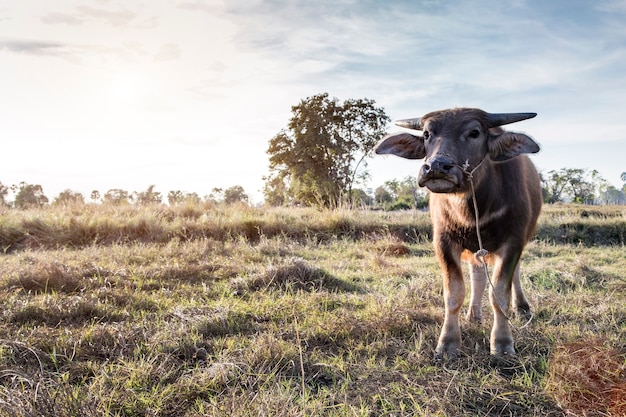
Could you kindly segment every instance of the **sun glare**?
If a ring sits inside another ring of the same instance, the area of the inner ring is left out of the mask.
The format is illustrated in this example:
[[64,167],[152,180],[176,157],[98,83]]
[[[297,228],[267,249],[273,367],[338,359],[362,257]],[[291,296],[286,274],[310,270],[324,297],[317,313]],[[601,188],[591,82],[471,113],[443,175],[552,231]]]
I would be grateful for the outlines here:
[[121,106],[134,105],[149,93],[148,88],[148,80],[139,74],[128,72],[114,74],[103,83],[103,94],[108,102],[112,105],[117,107]]
[[138,86],[136,81],[130,78],[126,78],[120,77],[121,78],[112,81],[111,86],[111,96],[120,100],[127,100],[136,97],[139,90]]

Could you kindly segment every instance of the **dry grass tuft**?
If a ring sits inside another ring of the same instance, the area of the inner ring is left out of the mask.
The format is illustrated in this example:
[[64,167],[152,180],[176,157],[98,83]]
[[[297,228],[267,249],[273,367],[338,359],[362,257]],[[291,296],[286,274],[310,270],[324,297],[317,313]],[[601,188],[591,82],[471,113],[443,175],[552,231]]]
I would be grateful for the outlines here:
[[626,416],[626,352],[621,352],[614,348],[609,347],[605,341],[597,338],[592,339],[581,340],[559,346],[555,349],[550,362],[546,384],[546,390],[554,395],[558,402],[573,415],[588,416],[594,415],[611,416]]
[[6,285],[10,287],[14,286],[35,294],[55,292],[68,293],[74,293],[85,289],[85,281],[81,275],[81,271],[74,270],[56,262],[47,262],[35,265],[31,268],[22,270],[16,279],[9,280]]
[[359,290],[356,286],[352,284],[335,277],[324,270],[310,265],[307,261],[298,257],[291,257],[281,261],[278,265],[271,265],[262,273],[258,274],[247,280],[239,280],[234,283],[238,291],[245,287],[249,290],[255,291],[275,289],[286,291],[301,291],[310,292],[324,290],[330,291],[351,292]]
[[380,251],[382,255],[391,256],[397,256],[395,257],[406,256],[412,253],[410,249],[409,246],[404,243],[400,242],[394,242],[386,245],[382,247]]
[[0,416],[23,417],[75,416],[88,417],[95,417],[104,415],[93,395],[84,389],[70,390],[50,379],[43,378],[39,376],[33,378],[24,376],[18,373],[3,372],[0,376]]

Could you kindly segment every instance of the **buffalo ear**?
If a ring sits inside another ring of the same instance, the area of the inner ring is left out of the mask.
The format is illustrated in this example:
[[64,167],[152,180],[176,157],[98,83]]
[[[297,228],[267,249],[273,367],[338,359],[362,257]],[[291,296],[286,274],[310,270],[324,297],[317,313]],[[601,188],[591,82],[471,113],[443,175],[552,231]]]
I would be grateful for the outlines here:
[[539,145],[530,137],[522,133],[510,132],[505,132],[491,137],[488,142],[489,154],[492,161],[504,161],[515,157],[521,154],[538,152],[540,149]]
[[424,138],[419,136],[415,136],[408,133],[400,133],[386,136],[374,148],[376,154],[391,154],[408,159],[421,159],[425,157],[426,153],[424,145]]

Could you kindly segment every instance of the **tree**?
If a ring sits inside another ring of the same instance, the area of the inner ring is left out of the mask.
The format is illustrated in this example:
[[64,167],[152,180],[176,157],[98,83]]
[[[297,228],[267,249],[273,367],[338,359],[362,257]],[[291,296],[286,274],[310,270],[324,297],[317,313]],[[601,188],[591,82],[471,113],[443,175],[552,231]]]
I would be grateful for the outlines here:
[[48,198],[45,196],[41,185],[33,185],[22,182],[17,186],[12,186],[14,192],[17,190],[14,204],[16,208],[25,209],[35,207],[41,207],[49,202]]
[[544,196],[544,201],[548,203],[554,203],[569,200],[576,203],[587,204],[593,204],[598,197],[603,194],[609,184],[596,170],[590,171],[578,168],[563,168],[557,171],[553,170],[549,172],[547,176],[542,176]]
[[607,180],[603,178],[597,170],[591,170],[591,177],[590,181],[593,187],[593,199],[592,203],[597,204],[602,204],[603,201],[605,201],[604,197],[611,193],[607,193],[610,188],[614,188]]
[[141,205],[160,204],[162,200],[161,193],[154,191],[155,185],[150,185],[146,191],[140,192],[133,192],[132,199],[136,204]]
[[417,178],[412,176],[407,176],[400,184],[398,195],[398,199],[402,199],[410,203],[411,207],[416,209],[425,208],[428,204],[428,194],[424,190],[419,187]]
[[610,205],[621,205],[626,204],[626,195],[623,190],[618,190],[615,186],[610,185],[604,190],[603,190],[599,197],[601,204]]
[[52,204],[55,205],[61,205],[63,206],[75,204],[84,204],[85,201],[83,195],[79,192],[75,192],[69,189],[66,189],[59,194],[54,200]]
[[0,182],[0,206],[5,206],[8,204],[6,200],[6,198],[8,195],[9,191],[9,187],[6,186]]
[[91,200],[95,203],[99,201],[101,197],[100,194],[101,193],[97,190],[93,190],[90,195]]
[[170,191],[167,196],[168,205],[172,206],[186,204],[196,205],[201,203],[201,199],[196,192],[191,193],[187,193],[182,191]]
[[568,169],[569,175],[569,187],[572,197],[572,202],[583,204],[592,204],[594,199],[594,190],[595,188],[592,182],[586,179],[586,171],[583,169]]
[[167,197],[168,204],[171,206],[177,205],[183,203],[185,196],[183,192],[178,190],[176,191],[169,191]]
[[378,187],[375,192],[375,199],[376,203],[382,206],[386,210],[421,209],[428,205],[428,194],[418,186],[417,179],[412,176],[408,176],[401,181],[395,179],[386,181],[383,186]]
[[281,131],[269,141],[268,153],[271,174],[265,178],[266,184],[264,190],[267,201],[284,203],[292,201],[308,205],[318,205],[328,207],[337,206],[343,196],[349,196],[354,182],[367,174],[367,157],[381,136],[389,119],[382,108],[376,107],[374,100],[362,99],[350,99],[341,103],[335,98],[330,99],[327,93],[322,93],[301,101],[298,105],[292,107],[292,115],[287,128]]
[[561,201],[563,193],[568,185],[568,181],[567,174],[564,168],[559,171],[552,170],[548,172],[547,177],[543,175],[541,177],[543,185],[542,187],[544,191],[544,202],[552,204]]
[[205,201],[209,202],[216,203],[224,199],[223,198],[224,191],[223,189],[218,187],[214,187],[211,192],[208,196],[205,196]]
[[223,191],[223,199],[224,203],[228,204],[243,203],[248,203],[249,199],[248,195],[245,192],[243,186],[235,185]]
[[374,199],[369,195],[368,195],[366,191],[359,188],[351,190],[351,201],[354,206],[360,207],[371,206]]
[[103,202],[107,204],[119,205],[124,204],[129,204],[129,194],[127,191],[120,189],[110,189],[104,194],[103,198]]
[[394,198],[390,192],[383,186],[380,186],[375,189],[374,194],[374,202],[377,204],[382,206],[393,201]]
[[620,176],[621,180],[624,182],[626,182],[626,172],[622,172]]
[[285,175],[278,174],[268,177],[264,176],[263,179],[265,182],[263,191],[264,195],[265,203],[271,206],[283,206],[287,204],[290,198],[288,187],[285,180]]

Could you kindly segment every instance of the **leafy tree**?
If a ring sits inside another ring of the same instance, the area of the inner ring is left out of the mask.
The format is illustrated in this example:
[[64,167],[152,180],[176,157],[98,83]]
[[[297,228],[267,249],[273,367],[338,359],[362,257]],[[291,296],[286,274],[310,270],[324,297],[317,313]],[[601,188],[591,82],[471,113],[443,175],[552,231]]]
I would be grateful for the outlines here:
[[248,203],[249,199],[248,195],[245,192],[243,186],[235,185],[223,191],[223,199],[224,203],[228,204],[243,203]]
[[621,205],[626,204],[626,193],[622,190],[620,190],[610,184],[606,189],[603,190],[599,196],[599,201],[600,199],[601,204],[610,205]]
[[392,200],[393,200],[397,199],[400,192],[401,184],[399,183],[401,182],[396,179],[391,179],[393,180],[389,180],[384,183],[384,187],[389,191],[392,196]]
[[365,191],[359,188],[351,190],[351,201],[354,206],[360,207],[371,206],[373,202],[373,198]]
[[54,200],[52,204],[55,205],[65,205],[80,204],[84,204],[85,201],[83,195],[79,192],[75,192],[69,189],[66,189],[59,194]]
[[5,206],[8,204],[6,200],[7,195],[8,197],[9,191],[9,187],[6,186],[0,182],[0,206]]
[[542,175],[542,179],[544,194],[544,201],[551,204],[562,201],[562,196],[568,185],[568,175],[565,168],[558,171],[553,170],[548,172],[546,176]]
[[382,206],[393,201],[394,198],[390,192],[383,186],[380,186],[375,189],[374,194],[374,202],[377,204]]
[[41,185],[33,185],[22,182],[17,186],[12,187],[16,195],[14,203],[16,208],[25,209],[35,207],[41,207],[49,202],[48,198],[45,196]]
[[411,204],[411,207],[417,209],[426,207],[428,203],[428,194],[423,190],[419,187],[418,182],[416,177],[411,176],[407,176],[400,184],[398,199],[403,199]]
[[591,176],[590,181],[593,187],[592,196],[593,199],[591,203],[601,204],[607,194],[607,191],[612,187],[614,188],[607,180],[603,178],[597,170],[591,170]]
[[362,99],[350,99],[341,103],[335,98],[330,99],[327,93],[322,93],[301,101],[298,105],[292,107],[292,116],[287,127],[271,139],[267,151],[269,158],[271,174],[265,178],[266,184],[264,189],[266,201],[273,203],[284,203],[293,201],[305,204],[332,207],[338,204],[343,196],[349,196],[355,180],[367,174],[367,156],[382,135],[389,118],[382,108],[376,107],[374,100]]
[[132,199],[136,204],[141,205],[160,204],[162,201],[161,193],[154,191],[155,185],[150,185],[146,191],[140,192],[133,192]]
[[172,206],[179,205],[184,203],[186,198],[186,194],[183,192],[179,190],[173,191],[173,190],[168,192],[167,199],[169,205]]
[[[598,196],[597,200],[600,204],[609,205],[621,205],[626,204],[626,182],[624,185],[621,190],[612,185],[598,174],[598,172],[594,170],[592,173],[592,178],[596,186],[596,191]],[[626,171],[620,175],[622,180],[626,181]]]
[[596,170],[590,171],[578,168],[563,168],[557,171],[553,170],[549,172],[547,176],[542,176],[544,197],[544,201],[548,203],[554,203],[569,200],[576,203],[593,204],[598,196],[599,196],[606,190],[609,184]]
[[211,192],[208,196],[205,196],[205,201],[210,202],[216,203],[223,200],[224,189],[218,187],[214,187]]
[[169,205],[172,206],[180,204],[184,201],[184,194],[182,191],[176,190],[178,191],[169,191],[167,196],[167,200]]
[[417,209],[426,207],[428,204],[428,194],[418,186],[417,179],[412,176],[408,176],[401,181],[395,179],[386,181],[384,185],[376,189],[375,194],[375,199],[377,203],[381,205],[387,210]]
[[167,200],[169,205],[171,206],[185,204],[200,204],[201,200],[197,193],[187,193],[180,191],[170,191],[167,196]]
[[265,182],[263,191],[264,195],[265,203],[271,206],[285,206],[290,200],[288,187],[285,180],[286,175],[281,175],[281,173],[276,173],[276,175],[262,178]]
[[124,204],[129,204],[129,194],[127,191],[120,189],[110,189],[104,194],[103,198],[103,202],[107,204],[119,205]]
[[193,193],[186,193],[183,202],[187,204],[198,204],[202,201],[201,200],[200,196],[195,192],[191,192]]
[[569,187],[572,197],[572,202],[579,203],[589,204],[593,203],[594,197],[594,184],[586,179],[586,171],[583,169],[567,169],[570,174],[569,179]]
[[100,200],[101,196],[100,197],[100,192],[97,190],[93,190],[90,195],[91,200],[95,203]]

